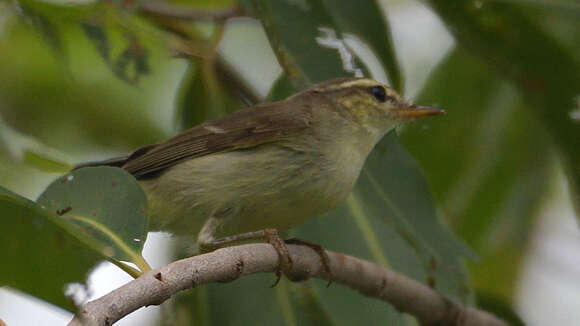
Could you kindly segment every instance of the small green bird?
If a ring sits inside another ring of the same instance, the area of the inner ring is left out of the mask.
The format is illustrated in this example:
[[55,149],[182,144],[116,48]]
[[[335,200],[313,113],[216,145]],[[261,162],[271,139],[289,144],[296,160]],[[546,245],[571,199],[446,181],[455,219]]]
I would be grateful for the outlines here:
[[333,80],[319,84],[279,102],[261,104],[194,127],[164,142],[140,148],[126,157],[80,165],[85,166],[109,165],[121,167],[136,177],[147,195],[150,209],[150,231],[167,231],[176,235],[196,236],[200,249],[206,251],[240,240],[271,235],[271,230],[286,230],[330,210],[344,200],[351,191],[371,150],[387,132],[403,122],[416,118],[445,113],[439,109],[412,105],[399,96],[394,90],[374,80],[363,78],[349,78]]

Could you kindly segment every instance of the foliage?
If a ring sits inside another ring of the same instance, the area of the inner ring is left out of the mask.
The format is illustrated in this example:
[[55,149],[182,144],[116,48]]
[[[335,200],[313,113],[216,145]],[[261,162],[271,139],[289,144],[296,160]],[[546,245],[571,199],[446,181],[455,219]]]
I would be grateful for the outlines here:
[[145,194],[133,177],[119,168],[107,167],[86,167],[71,172],[59,178],[50,184],[37,200],[41,207],[58,214],[61,218],[84,232],[84,236],[98,243],[108,251],[108,256],[112,259],[132,262],[142,270],[149,270],[148,265],[140,255],[147,235],[147,202]]
[[[3,233],[1,243],[3,249],[0,254],[3,261],[9,262],[1,270],[2,283],[6,284],[31,294],[67,309],[73,309],[72,301],[65,298],[64,293],[67,285],[76,282],[83,282],[93,265],[104,257],[104,248],[81,236],[71,226],[59,219],[57,215],[41,208],[30,201],[3,188],[0,188],[0,208],[3,216],[1,221]],[[50,275],[50,281],[40,275]]]
[[[370,156],[354,192],[340,208],[292,231],[292,235],[322,244],[328,248],[375,261],[417,279],[462,302],[474,302],[475,292],[486,293],[484,303],[511,320],[518,320],[509,306],[535,214],[548,188],[557,156],[564,162],[575,205],[580,206],[580,124],[577,119],[580,84],[580,40],[561,31],[580,30],[579,8],[570,2],[478,1],[429,0],[425,2],[447,24],[457,44],[432,72],[415,102],[422,104],[437,104],[447,109],[448,116],[411,125],[400,131],[401,142],[395,133],[388,134]],[[243,29],[249,21],[232,19],[238,16],[250,16],[261,23],[270,44],[251,44],[255,51],[273,51],[283,71],[271,87],[267,99],[276,101],[312,84],[330,78],[359,75],[378,76],[383,70],[392,86],[402,91],[404,78],[383,6],[379,1],[349,2],[330,0],[175,1],[171,2],[106,1],[61,3],[36,0],[20,0],[0,5],[12,14],[0,18],[0,47],[10,50],[0,53],[0,163],[0,183],[8,186],[40,176],[49,179],[71,167],[62,152],[81,159],[123,151],[167,137],[170,117],[179,130],[263,100],[248,76],[234,68],[220,48],[229,27]],[[145,196],[132,177],[118,168],[83,168],[54,180],[35,203],[0,187],[0,223],[7,236],[0,241],[2,257],[9,267],[0,271],[0,282],[69,310],[74,307],[64,294],[65,284],[84,281],[89,270],[100,260],[107,259],[135,276],[140,273],[120,261],[134,262],[142,271],[149,268],[141,256],[147,225]],[[187,292],[174,300],[165,320],[198,325],[263,323],[297,325],[394,323],[410,326],[414,321],[391,308],[343,288],[313,281],[299,284],[284,281],[274,289],[266,288],[273,276],[260,275],[223,285],[212,285]],[[161,107],[160,93],[177,93],[176,110]],[[361,44],[375,56],[381,67],[370,65],[361,53]],[[546,9],[553,20],[547,23],[535,23]],[[251,300],[240,299],[240,293],[251,296]],[[261,66],[251,67],[259,74]]]

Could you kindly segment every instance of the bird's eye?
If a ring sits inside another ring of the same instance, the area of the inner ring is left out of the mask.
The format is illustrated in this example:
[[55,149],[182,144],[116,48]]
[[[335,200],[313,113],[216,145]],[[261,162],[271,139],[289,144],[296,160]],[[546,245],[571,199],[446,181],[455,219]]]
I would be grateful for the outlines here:
[[380,102],[385,102],[387,99],[385,88],[381,86],[372,86],[370,90],[371,94]]

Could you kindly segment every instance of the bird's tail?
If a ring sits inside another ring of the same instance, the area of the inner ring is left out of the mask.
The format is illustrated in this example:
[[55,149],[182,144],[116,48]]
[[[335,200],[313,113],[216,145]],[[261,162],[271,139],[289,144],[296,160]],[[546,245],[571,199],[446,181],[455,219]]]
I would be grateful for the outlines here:
[[80,163],[80,164],[74,166],[73,170],[76,170],[81,168],[88,167],[106,166],[121,167],[127,162],[128,158],[127,156],[123,157],[113,158],[110,159],[98,161]]
[[147,145],[139,148],[134,151],[128,155],[121,157],[114,158],[98,161],[82,163],[74,166],[73,170],[75,170],[86,167],[108,166],[124,168],[122,167],[129,161],[145,153],[155,146],[155,144],[151,145]]

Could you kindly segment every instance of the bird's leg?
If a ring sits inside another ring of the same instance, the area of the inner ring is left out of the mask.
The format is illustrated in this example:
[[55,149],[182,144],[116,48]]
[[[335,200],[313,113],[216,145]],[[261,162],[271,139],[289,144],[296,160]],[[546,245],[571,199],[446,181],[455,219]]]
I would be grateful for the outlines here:
[[277,279],[272,287],[278,284],[282,272],[287,275],[291,274],[292,267],[293,263],[286,245],[284,241],[280,238],[276,229],[267,229],[228,236],[220,238],[214,238],[213,233],[216,220],[212,217],[206,223],[200,232],[198,239],[198,244],[200,251],[204,253],[243,241],[252,240],[262,240],[272,245],[278,254],[280,263],[279,264],[279,268],[276,272]]
[[306,246],[314,250],[319,256],[321,260],[323,267],[329,278],[327,285],[328,288],[332,282],[331,280],[332,276],[332,272],[330,266],[330,260],[328,255],[322,246],[314,243],[296,238],[286,239],[285,242],[287,244],[293,244]]

